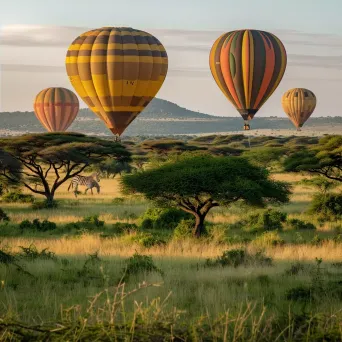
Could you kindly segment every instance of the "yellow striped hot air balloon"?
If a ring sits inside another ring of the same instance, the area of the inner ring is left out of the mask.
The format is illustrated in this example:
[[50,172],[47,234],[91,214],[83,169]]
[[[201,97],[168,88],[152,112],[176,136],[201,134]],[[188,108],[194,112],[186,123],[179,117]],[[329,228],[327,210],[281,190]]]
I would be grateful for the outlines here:
[[307,89],[303,88],[296,88],[288,90],[283,96],[281,100],[284,111],[297,129],[299,131],[304,124],[315,110],[317,102],[315,94],[311,91]]
[[50,87],[39,92],[34,101],[34,111],[38,119],[45,128],[50,132],[62,132],[67,130],[77,116],[79,109],[79,102],[77,96],[69,89],[58,87]]
[[82,34],[73,41],[68,50],[66,60],[66,69],[71,83],[78,94],[93,112],[101,118],[109,129],[116,135],[121,135],[128,126],[150,102],[155,96],[161,87],[166,77],[168,66],[168,59],[165,49],[158,39],[146,32],[127,27],[103,27]]
[[226,33],[220,36],[213,45],[210,54],[210,66],[213,77],[221,90],[227,98],[235,107],[245,121],[244,129],[250,129],[249,122],[276,89],[280,82],[284,74],[287,63],[287,57],[285,48],[279,39],[274,35],[267,32],[256,30],[239,30]]

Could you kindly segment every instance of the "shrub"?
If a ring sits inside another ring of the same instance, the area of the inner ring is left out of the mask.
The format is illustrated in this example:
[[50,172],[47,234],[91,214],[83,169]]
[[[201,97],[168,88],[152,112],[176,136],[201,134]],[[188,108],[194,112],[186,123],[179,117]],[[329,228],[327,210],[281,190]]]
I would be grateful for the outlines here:
[[180,239],[189,238],[193,237],[192,231],[194,227],[195,223],[195,220],[193,219],[188,219],[186,220],[184,219],[180,221],[176,227],[173,233],[173,238],[176,239]]
[[28,220],[25,220],[20,223],[19,227],[22,231],[27,230],[34,230],[42,232],[45,232],[55,230],[57,227],[56,223],[45,220],[41,222],[40,221],[39,219],[34,219],[32,222]]
[[137,253],[136,253],[126,261],[126,266],[123,271],[124,275],[123,280],[127,281],[129,276],[136,275],[143,272],[148,273],[156,272],[163,276],[164,274],[162,270],[156,266],[151,256],[143,255],[141,255]]
[[33,210],[37,210],[48,209],[57,208],[58,206],[58,205],[57,201],[54,201],[50,202],[46,200],[42,201],[37,201],[33,202],[32,207]]
[[14,190],[16,191],[11,191],[7,193],[2,196],[2,201],[8,203],[33,203],[35,200],[34,196],[30,194],[24,194],[19,190]]
[[152,219],[148,218],[144,219],[141,223],[141,226],[140,226],[142,230],[154,229],[153,228],[153,223],[154,223]]
[[291,264],[290,268],[285,271],[285,275],[289,276],[298,275],[300,273],[305,271],[305,265],[303,263],[299,262],[294,262],[296,263]]
[[123,204],[125,200],[126,199],[122,198],[118,197],[119,198],[115,198],[112,200],[112,204],[117,205]]
[[7,214],[3,211],[4,210],[0,208],[0,222],[9,222],[10,220],[10,219]]
[[278,232],[274,231],[268,231],[270,232],[265,232],[254,239],[252,243],[257,246],[260,247],[267,247],[281,245],[285,244],[283,238],[282,240]]
[[304,286],[299,286],[292,288],[287,291],[286,292],[286,299],[290,301],[302,301],[306,302],[312,300],[313,298],[312,294],[312,290],[310,287]]
[[310,244],[317,246],[318,246],[322,245],[323,241],[320,237],[316,234],[310,242]]
[[282,230],[282,225],[286,220],[287,216],[286,213],[281,212],[273,209],[268,209],[263,211],[253,214],[247,217],[248,218],[241,223],[245,226],[245,230],[250,231],[263,231]]
[[116,222],[118,223],[113,224],[111,229],[108,230],[108,232],[116,234],[130,233],[135,232],[139,229],[138,228],[136,224],[125,223],[121,222]]
[[104,221],[99,220],[99,215],[92,215],[90,216],[84,217],[82,221],[83,225],[83,226],[90,227],[103,227],[104,225]]
[[254,254],[249,254],[246,250],[242,249],[232,249],[234,250],[225,251],[221,256],[214,259],[207,259],[205,265],[209,267],[221,266],[222,267],[232,267],[236,268],[240,266],[249,266],[253,265],[258,266],[272,266],[272,259],[266,256],[262,252],[258,252]]
[[22,253],[19,253],[18,257],[26,258],[32,260],[40,259],[57,261],[57,258],[54,252],[48,251],[48,247],[44,249],[40,251],[39,252],[35,245],[31,244],[29,247],[25,247],[19,246],[19,247],[22,251]]
[[311,223],[305,222],[301,220],[297,219],[291,219],[287,220],[287,227],[288,225],[289,229],[298,230],[316,230],[316,226]]
[[166,244],[166,241],[156,236],[149,233],[140,233],[133,237],[132,240],[133,241],[146,248],[150,248],[154,246],[162,246]]
[[[180,221],[183,219],[189,219],[192,215],[184,212],[181,210],[174,208],[149,208],[141,217],[141,227],[149,227],[155,229],[175,229]],[[152,227],[151,225],[152,222]]]
[[313,200],[310,205],[309,209],[309,213],[314,214],[318,214],[318,217],[323,220],[334,220],[342,216],[342,194],[328,194],[324,196],[318,194],[314,196]]

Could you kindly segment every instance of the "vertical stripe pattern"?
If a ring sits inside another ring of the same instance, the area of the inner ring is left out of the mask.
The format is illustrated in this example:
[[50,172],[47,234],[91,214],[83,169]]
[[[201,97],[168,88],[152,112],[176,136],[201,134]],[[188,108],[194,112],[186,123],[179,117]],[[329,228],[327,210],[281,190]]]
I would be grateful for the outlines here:
[[77,96],[70,90],[63,88],[48,88],[41,91],[36,97],[34,101],[34,111],[38,119],[45,128],[50,132],[62,132],[67,130],[78,114],[79,108],[79,102]]
[[284,74],[286,68],[287,60],[286,50],[280,40],[272,34],[267,32],[255,30],[240,30],[226,33],[220,36],[213,45],[210,54],[209,61],[210,67],[213,77],[221,90],[227,98],[235,107],[239,112],[244,120],[250,120],[273,93],[279,84]]
[[281,100],[284,111],[297,129],[303,126],[303,125],[308,119],[314,111],[316,107],[317,101],[316,97],[313,92],[307,89],[303,88],[296,88],[288,90],[283,96]]
[[87,32],[77,37],[69,47],[66,58],[66,70],[72,85],[78,94],[95,114],[101,118],[109,129],[115,134],[121,135],[128,126],[150,102],[155,96],[161,87],[166,77],[168,66],[168,58],[165,49],[158,39],[146,32],[130,28],[105,27]]

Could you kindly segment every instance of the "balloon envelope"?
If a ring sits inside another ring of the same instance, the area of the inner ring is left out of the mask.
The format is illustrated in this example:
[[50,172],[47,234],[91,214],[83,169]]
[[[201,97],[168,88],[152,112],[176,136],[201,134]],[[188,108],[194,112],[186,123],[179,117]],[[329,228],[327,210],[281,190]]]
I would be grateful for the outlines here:
[[36,97],[34,103],[34,111],[38,119],[47,130],[51,132],[61,132],[67,130],[78,114],[79,108],[79,102],[77,96],[69,89],[57,87],[58,88],[53,87],[42,90]]
[[211,49],[209,62],[211,71],[214,78],[219,87],[224,94],[240,113],[244,120],[251,120],[257,112],[277,88],[284,74],[287,63],[287,58],[286,51],[281,41],[274,35],[267,32],[255,30],[239,30],[226,33],[222,35],[216,40]]
[[69,78],[75,90],[93,112],[99,116],[110,130],[115,134],[121,135],[128,126],[150,102],[155,96],[161,87],[166,77],[168,66],[168,59],[165,49],[158,39],[146,32],[129,28],[103,27],[83,34],[76,38],[68,49],[66,60],[66,67]]
[[307,89],[303,88],[295,88],[289,90],[283,95],[282,100],[282,105],[285,112],[293,123],[297,129],[301,128],[311,115],[314,111],[317,103],[316,97],[313,92]]

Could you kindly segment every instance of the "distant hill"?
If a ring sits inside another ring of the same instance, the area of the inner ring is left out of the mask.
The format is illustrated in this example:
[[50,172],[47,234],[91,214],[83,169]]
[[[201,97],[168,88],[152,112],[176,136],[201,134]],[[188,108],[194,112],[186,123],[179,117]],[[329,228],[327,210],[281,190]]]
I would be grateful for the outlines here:
[[[241,117],[218,117],[186,109],[181,107],[174,103],[160,99],[154,99],[149,105],[129,127],[123,135],[130,136],[137,136],[184,135],[211,133],[236,132],[242,130],[243,122]],[[44,132],[45,130],[35,116],[34,112],[2,112],[0,115],[0,136],[17,135],[27,133]],[[88,109],[81,109],[79,115],[69,129],[69,131],[76,131],[88,134],[107,136],[112,135],[99,118]],[[304,130],[314,132],[320,135],[331,132],[342,132],[342,117],[312,117],[307,123]],[[256,117],[251,124],[253,131],[264,130],[273,130],[281,134],[280,130],[289,130],[290,134],[296,132],[292,124],[286,117],[282,118],[272,117],[266,118],[260,117]]]
[[[146,108],[139,116],[140,119],[154,119],[158,120],[165,119],[217,119],[217,117],[210,115],[202,113],[189,110],[169,101],[155,98]],[[81,109],[80,112],[81,116],[89,117],[95,115],[88,109]]]

